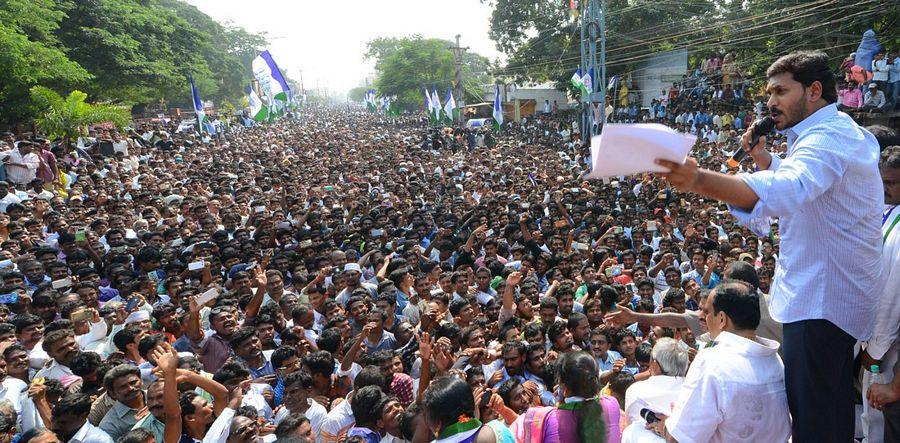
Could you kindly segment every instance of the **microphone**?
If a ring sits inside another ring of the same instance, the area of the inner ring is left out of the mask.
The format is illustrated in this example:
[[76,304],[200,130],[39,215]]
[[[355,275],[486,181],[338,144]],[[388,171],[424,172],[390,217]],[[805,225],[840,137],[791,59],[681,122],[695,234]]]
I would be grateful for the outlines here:
[[[752,127],[750,147],[753,148],[758,142],[760,137],[770,132],[774,129],[775,123],[774,119],[770,115],[764,118],[755,122]],[[727,162],[728,166],[735,169],[743,160],[747,156],[747,152],[741,145],[738,149]]]
[[655,413],[649,409],[645,408],[641,408],[639,415],[649,424],[655,423],[660,420]]

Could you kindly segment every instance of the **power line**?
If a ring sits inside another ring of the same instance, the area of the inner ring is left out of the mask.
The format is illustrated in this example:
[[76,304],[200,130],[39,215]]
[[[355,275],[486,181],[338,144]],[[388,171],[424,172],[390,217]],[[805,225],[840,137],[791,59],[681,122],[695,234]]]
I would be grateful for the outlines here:
[[[561,57],[555,60],[548,60],[504,68],[500,72],[507,73],[518,72],[565,61],[569,62],[578,59],[578,55],[565,58]],[[775,21],[751,26],[745,29],[736,30],[733,32],[741,32],[750,31],[774,24],[802,19],[818,13],[814,11],[807,10],[795,12],[791,15],[784,16]],[[684,49],[698,45],[704,45],[708,43],[720,43],[720,36],[713,35],[680,42],[670,50]],[[659,52],[649,47],[637,55],[615,59],[608,62],[608,65],[618,65],[631,61],[642,60]],[[873,9],[858,12],[849,16],[844,16],[839,19],[817,24],[800,29],[804,30],[827,26],[838,21],[845,21],[849,18],[862,15],[875,15],[881,13]],[[867,0],[856,4],[842,6],[829,12],[838,13],[846,9],[859,7],[867,4],[876,2],[876,0]],[[752,35],[731,41],[729,43],[748,41],[766,37],[762,35]],[[775,14],[781,14],[783,9],[760,14],[753,17],[760,18]],[[615,52],[622,49],[617,48],[608,52]],[[705,32],[710,29],[700,29]],[[680,35],[686,35],[689,33],[681,33]],[[654,41],[662,41],[661,38]],[[690,32],[700,32],[696,30]]]

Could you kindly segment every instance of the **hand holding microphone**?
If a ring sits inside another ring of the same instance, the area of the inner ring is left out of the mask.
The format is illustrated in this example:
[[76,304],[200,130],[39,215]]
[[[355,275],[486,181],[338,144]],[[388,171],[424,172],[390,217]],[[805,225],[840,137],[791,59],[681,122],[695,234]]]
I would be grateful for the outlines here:
[[[754,149],[759,142],[760,138],[773,130],[775,125],[775,121],[770,115],[760,120],[757,120],[752,126],[749,132],[750,136],[749,147],[746,149],[742,147],[735,152],[727,162],[728,166],[735,169],[744,159],[748,153]],[[746,132],[742,139],[747,136]]]

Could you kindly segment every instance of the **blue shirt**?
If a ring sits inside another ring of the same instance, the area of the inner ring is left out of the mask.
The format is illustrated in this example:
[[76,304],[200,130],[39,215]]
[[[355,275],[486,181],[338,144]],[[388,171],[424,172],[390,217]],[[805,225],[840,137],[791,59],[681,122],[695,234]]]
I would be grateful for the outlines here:
[[616,351],[608,350],[606,359],[604,361],[598,357],[598,362],[601,372],[606,371],[612,370],[615,361],[622,358],[621,354]]
[[788,153],[784,161],[774,155],[769,169],[739,176],[759,198],[750,213],[730,206],[732,214],[758,234],[765,234],[768,229],[767,217],[780,217],[781,254],[773,278],[769,308],[772,318],[781,324],[818,318],[828,320],[859,340],[866,340],[872,334],[877,300],[882,291],[882,253],[881,218],[884,201],[883,188],[879,173],[879,145],[875,137],[831,104],[820,109],[787,131]]

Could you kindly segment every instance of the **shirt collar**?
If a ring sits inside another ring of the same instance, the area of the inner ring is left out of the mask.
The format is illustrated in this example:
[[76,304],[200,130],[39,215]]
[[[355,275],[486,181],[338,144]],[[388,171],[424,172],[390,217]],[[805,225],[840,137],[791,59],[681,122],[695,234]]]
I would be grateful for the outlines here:
[[715,337],[715,344],[718,346],[727,346],[735,349],[741,354],[760,356],[768,354],[774,355],[779,347],[778,342],[757,336],[754,341],[726,331],[722,331]]
[[786,131],[789,140],[791,144],[811,128],[824,121],[837,115],[837,108],[835,104],[828,104],[812,114]]
[[82,427],[76,432],[70,440],[71,441],[75,441],[84,442],[87,437],[88,432],[89,434],[91,424],[86,420]]
[[131,412],[136,410],[130,408],[126,405],[117,400],[116,400],[112,407],[116,415],[121,419],[127,414]]

